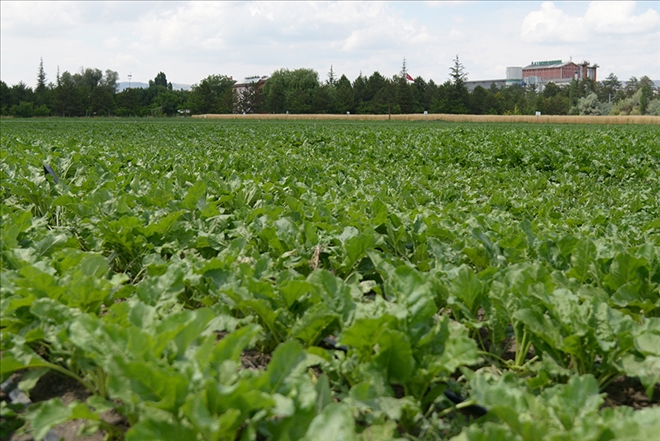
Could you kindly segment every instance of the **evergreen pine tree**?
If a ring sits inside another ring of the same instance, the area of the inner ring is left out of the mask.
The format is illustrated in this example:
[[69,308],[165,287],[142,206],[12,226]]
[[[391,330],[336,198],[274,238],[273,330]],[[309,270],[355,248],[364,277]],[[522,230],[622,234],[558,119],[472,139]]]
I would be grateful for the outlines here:
[[449,69],[451,80],[448,86],[448,111],[451,113],[458,113],[456,114],[467,113],[469,110],[469,92],[465,84],[467,78],[467,74],[457,55],[454,61],[454,65]]
[[454,85],[463,84],[467,79],[467,75],[468,75],[465,71],[464,66],[460,62],[457,54],[454,60],[454,65],[450,69],[450,76]]
[[396,89],[395,93],[396,103],[398,107],[398,112],[406,114],[412,113],[414,108],[414,100],[412,88],[408,83],[408,72],[405,58],[404,57],[400,75],[396,82]]
[[333,65],[331,65],[330,70],[328,74],[328,84],[330,85],[334,85],[336,79],[335,78],[334,70],[333,69]]
[[39,66],[37,81],[37,86],[35,92],[38,93],[43,93],[46,89],[46,76],[43,65],[43,58],[41,58]]

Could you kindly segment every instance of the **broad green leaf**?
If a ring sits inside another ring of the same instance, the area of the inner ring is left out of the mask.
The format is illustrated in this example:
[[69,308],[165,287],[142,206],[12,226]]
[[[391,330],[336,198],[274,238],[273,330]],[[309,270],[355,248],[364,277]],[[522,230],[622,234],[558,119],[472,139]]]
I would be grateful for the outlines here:
[[274,352],[271,360],[268,365],[264,379],[264,391],[271,393],[279,393],[286,396],[296,381],[296,377],[304,367],[304,362],[306,359],[306,354],[298,342],[293,339],[279,345]]
[[159,276],[153,276],[149,277],[138,286],[137,293],[138,298],[147,305],[154,306],[162,306],[172,304],[175,300],[177,295],[183,291],[185,287],[184,282],[184,269],[176,265],[170,265],[167,269],[166,273]]
[[449,441],[522,441],[522,439],[519,435],[512,433],[510,429],[491,422],[486,422],[483,426],[479,427],[474,425],[464,428],[460,435],[454,437]]
[[150,237],[156,235],[164,236],[184,212],[185,211],[176,211],[170,213],[158,222],[149,224],[145,229],[145,236]]
[[550,346],[556,348],[561,348],[564,343],[559,327],[548,316],[544,315],[537,311],[527,308],[518,310],[514,313],[513,317],[521,322],[533,333]]
[[631,408],[623,407],[615,409],[618,411],[611,420],[610,429],[616,440],[627,441],[655,441],[660,430],[660,407],[656,406],[633,411]]
[[243,350],[247,347],[252,344],[261,330],[261,326],[254,324],[249,324],[230,333],[217,343],[213,350],[213,354],[211,358],[211,362],[218,364],[223,361],[228,360],[238,361]]
[[346,240],[344,245],[346,252],[346,256],[345,267],[350,268],[361,258],[365,256],[366,251],[372,249],[378,245],[380,241],[380,237],[375,231],[368,229],[357,235]]
[[599,394],[599,388],[598,383],[592,375],[581,376],[583,377],[572,376],[566,385],[558,385],[545,391],[542,396],[548,400],[548,404],[554,408],[555,412],[565,429],[569,431],[577,424],[579,424],[586,419],[591,418],[597,413],[604,400]]
[[461,337],[457,336],[447,340],[445,350],[441,356],[439,364],[443,366],[446,371],[450,373],[455,371],[461,366],[470,366],[476,364],[479,360],[478,352],[475,342],[465,336]]
[[23,373],[20,382],[18,383],[18,387],[21,391],[25,392],[29,392],[37,383],[41,377],[50,371],[50,367],[43,367],[45,368],[31,369]]
[[483,290],[482,285],[478,278],[475,274],[473,270],[466,265],[462,265],[451,280],[450,293],[460,300],[472,314],[475,314],[477,309],[481,306],[481,299]]
[[68,239],[66,235],[61,233],[57,234],[54,232],[49,232],[45,237],[34,245],[35,251],[38,256],[50,255],[59,249],[64,247]]
[[124,350],[120,345],[122,341],[117,341],[110,338],[104,325],[98,318],[87,315],[81,315],[72,322],[68,329],[68,337],[71,342],[79,348],[85,351],[87,357],[103,364],[111,354],[117,353],[124,354]]
[[567,276],[577,278],[580,282],[584,282],[589,279],[589,274],[593,262],[596,258],[597,248],[590,239],[582,239],[577,244],[573,250],[571,256],[571,269],[567,272]]
[[526,441],[533,441],[538,439],[538,435],[548,433],[548,428],[552,423],[549,410],[538,403],[535,397],[521,388],[519,380],[513,373],[508,372],[494,384],[489,384],[483,376],[475,376],[472,382],[473,392],[477,399],[478,403],[489,409],[489,414],[495,415],[515,434]]
[[34,435],[35,439],[39,440],[43,439],[46,435],[55,425],[63,423],[67,421],[71,415],[71,409],[63,403],[60,398],[56,398],[40,403],[27,414],[26,418],[30,423],[35,432]]
[[333,402],[332,392],[330,388],[330,382],[327,374],[323,373],[319,377],[317,382],[315,386],[316,391],[315,408],[317,413],[319,413],[329,405]]
[[378,336],[383,329],[394,327],[397,319],[393,316],[384,314],[374,318],[359,318],[355,320],[351,326],[343,331],[339,338],[340,343],[350,347],[354,347],[360,351],[370,353],[376,343]]
[[6,249],[15,248],[18,244],[17,238],[22,233],[26,231],[30,228],[32,221],[32,213],[29,211],[18,211],[14,213],[11,213],[9,221],[2,226],[2,249]]
[[170,340],[174,342],[177,348],[176,357],[182,357],[184,353],[192,342],[199,337],[208,324],[213,319],[214,313],[209,309],[205,308],[201,308],[194,311],[187,310],[171,314],[166,317],[157,325],[155,330],[158,338],[166,341]]
[[397,425],[395,421],[389,420],[382,423],[376,423],[369,426],[358,436],[361,441],[370,441],[374,440],[383,441],[394,441],[400,438],[396,437],[397,433]]
[[408,322],[409,330],[413,338],[418,338],[431,324],[429,319],[437,313],[438,309],[434,301],[434,287],[425,275],[420,273],[416,270],[407,266],[401,266],[391,273],[385,284],[386,291],[389,297],[396,298],[398,303],[405,306],[409,313]]
[[255,414],[258,412],[264,417],[275,405],[275,401],[271,393],[257,389],[259,380],[255,381],[251,379],[242,379],[237,383],[230,386],[220,385],[210,380],[205,388],[207,396],[209,410],[212,414],[219,415],[225,414],[233,409],[238,409],[244,417]]
[[90,253],[86,253],[84,257],[80,261],[77,268],[76,272],[79,272],[82,276],[86,276],[99,278],[104,277],[108,270],[108,263],[106,258],[101,255],[97,254]]
[[642,355],[647,356],[651,355],[660,357],[660,332],[647,331],[634,338],[635,347]]
[[107,366],[108,371],[113,373],[108,378],[108,387],[111,397],[121,399],[128,403],[148,402],[153,406],[176,414],[187,396],[189,381],[185,376],[171,368],[159,367],[151,363],[125,360],[120,356],[112,356]]
[[300,340],[303,344],[307,346],[315,344],[324,334],[327,328],[334,322],[339,319],[339,314],[330,311],[324,303],[318,303],[306,311],[301,318],[297,320],[290,330],[289,337]]
[[0,365],[0,377],[5,378],[12,373],[22,369],[26,369],[53,368],[52,364],[42,358],[26,345],[17,344],[9,350],[3,352]]
[[165,419],[161,417],[157,419],[149,416],[143,418],[126,432],[126,441],[142,441],[147,440],[170,441],[193,440],[197,439],[197,432],[190,427],[183,424],[183,421],[173,417]]
[[[11,355],[4,353],[2,357],[2,363],[0,363],[0,374],[4,379],[7,374],[12,373],[16,371],[30,367],[31,360],[28,358],[27,363]],[[40,360],[38,358],[33,362],[32,366],[41,366]]]
[[237,409],[230,409],[220,415],[213,415],[208,408],[205,397],[203,392],[196,395],[190,395],[188,400],[184,405],[183,410],[184,414],[194,427],[198,431],[208,440],[234,440],[241,424],[247,415],[241,415],[241,411]]
[[87,405],[76,400],[67,405],[58,397],[39,403],[35,406],[30,408],[27,413],[26,418],[30,423],[35,432],[35,439],[39,440],[43,439],[50,430],[55,426],[71,420],[82,419],[93,421],[102,421],[98,413],[91,410]]
[[282,313],[282,308],[273,310],[272,305],[267,301],[263,299],[252,299],[248,300],[244,300],[239,303],[239,308],[248,314],[253,314],[259,317],[265,329],[269,330],[276,342],[284,340],[285,332],[282,325],[278,320],[278,316]]
[[300,280],[288,280],[280,289],[281,295],[285,302],[287,308],[291,308],[294,302],[300,299],[304,294],[308,293],[313,290],[313,286],[309,282]]
[[57,278],[53,275],[43,271],[35,266],[30,265],[22,268],[18,273],[23,277],[15,282],[18,287],[25,288],[27,292],[32,293],[36,298],[47,297],[57,300],[66,292],[66,287],[60,284]]
[[374,228],[382,224],[386,223],[388,214],[387,211],[387,207],[384,202],[379,199],[374,199],[371,205],[372,216],[371,221]]
[[639,277],[637,273],[637,269],[647,264],[644,258],[637,258],[632,256],[627,253],[618,253],[614,258],[611,264],[609,273],[606,278],[607,282],[611,289],[615,290],[628,283],[637,281]]
[[341,314],[344,322],[349,321],[355,308],[355,304],[351,295],[351,290],[349,286],[340,279],[335,276],[327,270],[316,270],[308,276],[307,281],[315,286],[318,293],[329,308],[335,312]]
[[374,361],[383,367],[384,371],[389,379],[394,382],[400,384],[404,384],[409,378],[415,366],[415,361],[412,355],[412,350],[407,335],[400,331],[388,329],[384,329],[377,337],[377,343],[379,346],[378,354],[374,357]]
[[186,210],[192,211],[196,206],[199,200],[205,196],[206,190],[206,184],[203,180],[198,180],[193,186],[189,188],[181,204]]
[[660,357],[650,355],[643,357],[630,353],[628,353],[621,358],[621,365],[622,369],[628,376],[637,377],[639,378],[642,384],[646,389],[646,393],[649,397],[653,397],[654,387],[658,384],[660,384]]
[[351,441],[357,440],[357,436],[355,432],[355,422],[350,408],[340,403],[331,403],[317,416],[313,419],[305,436],[302,441]]

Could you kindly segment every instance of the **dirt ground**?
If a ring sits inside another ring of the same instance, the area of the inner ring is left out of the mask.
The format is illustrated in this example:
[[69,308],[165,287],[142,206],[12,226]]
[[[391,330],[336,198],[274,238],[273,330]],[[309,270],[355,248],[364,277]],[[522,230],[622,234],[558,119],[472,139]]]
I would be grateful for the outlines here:
[[[58,397],[66,404],[68,404],[75,400],[84,401],[91,395],[81,384],[71,378],[60,375],[53,372],[49,372],[40,378],[34,388],[30,391],[29,396],[32,402],[35,403]],[[90,436],[78,436],[79,431],[83,425],[83,420],[75,420],[56,426],[53,430],[60,440],[69,441],[103,441],[106,435],[105,431],[99,431]],[[107,422],[123,430],[127,430],[124,418],[120,415],[113,411],[109,411],[102,414],[102,418]],[[32,441],[35,439],[29,434],[18,431],[1,438],[0,441]],[[20,379],[20,374],[13,380],[17,383]],[[6,400],[6,396],[0,396],[0,399]]]
[[604,391],[607,395],[605,399],[605,406],[611,407],[624,406],[630,406],[637,410],[647,407],[657,406],[660,405],[660,385],[655,385],[653,393],[653,399],[651,399],[645,394],[645,389],[637,378],[621,377],[612,382]]

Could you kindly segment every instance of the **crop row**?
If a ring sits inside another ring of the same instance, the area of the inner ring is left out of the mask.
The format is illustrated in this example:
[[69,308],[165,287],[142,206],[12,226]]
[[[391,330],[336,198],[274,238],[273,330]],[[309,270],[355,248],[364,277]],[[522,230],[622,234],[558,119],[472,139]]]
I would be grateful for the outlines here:
[[[231,440],[240,439],[354,439],[651,440],[657,434],[660,408],[605,407],[606,392],[622,380],[640,383],[640,392],[653,399],[660,377],[660,142],[657,132],[645,127],[477,126],[437,124],[212,122],[2,122],[2,376],[23,372],[19,387],[28,392],[51,371],[84,385],[90,397],[65,405],[59,397],[31,405],[24,414],[12,403],[2,402],[3,426],[12,431],[23,424],[40,440],[55,425],[81,418],[114,438]],[[108,411],[122,416],[125,427],[107,423]]]

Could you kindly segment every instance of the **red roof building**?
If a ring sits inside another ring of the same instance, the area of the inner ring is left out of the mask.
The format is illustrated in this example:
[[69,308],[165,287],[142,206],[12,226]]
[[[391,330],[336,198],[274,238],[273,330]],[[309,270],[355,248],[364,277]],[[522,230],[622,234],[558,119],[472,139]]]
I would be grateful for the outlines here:
[[589,62],[585,61],[581,64],[577,64],[571,61],[567,62],[563,62],[559,60],[532,62],[530,65],[523,67],[522,73],[523,79],[530,77],[534,77],[543,82],[547,82],[551,81],[558,82],[569,82],[575,79],[580,79],[589,78],[596,81],[596,70],[598,65],[591,66]]
[[246,77],[243,82],[233,84],[233,88],[237,93],[242,95],[248,88],[256,83],[259,90],[262,87],[268,79],[268,76],[254,76],[252,77]]

